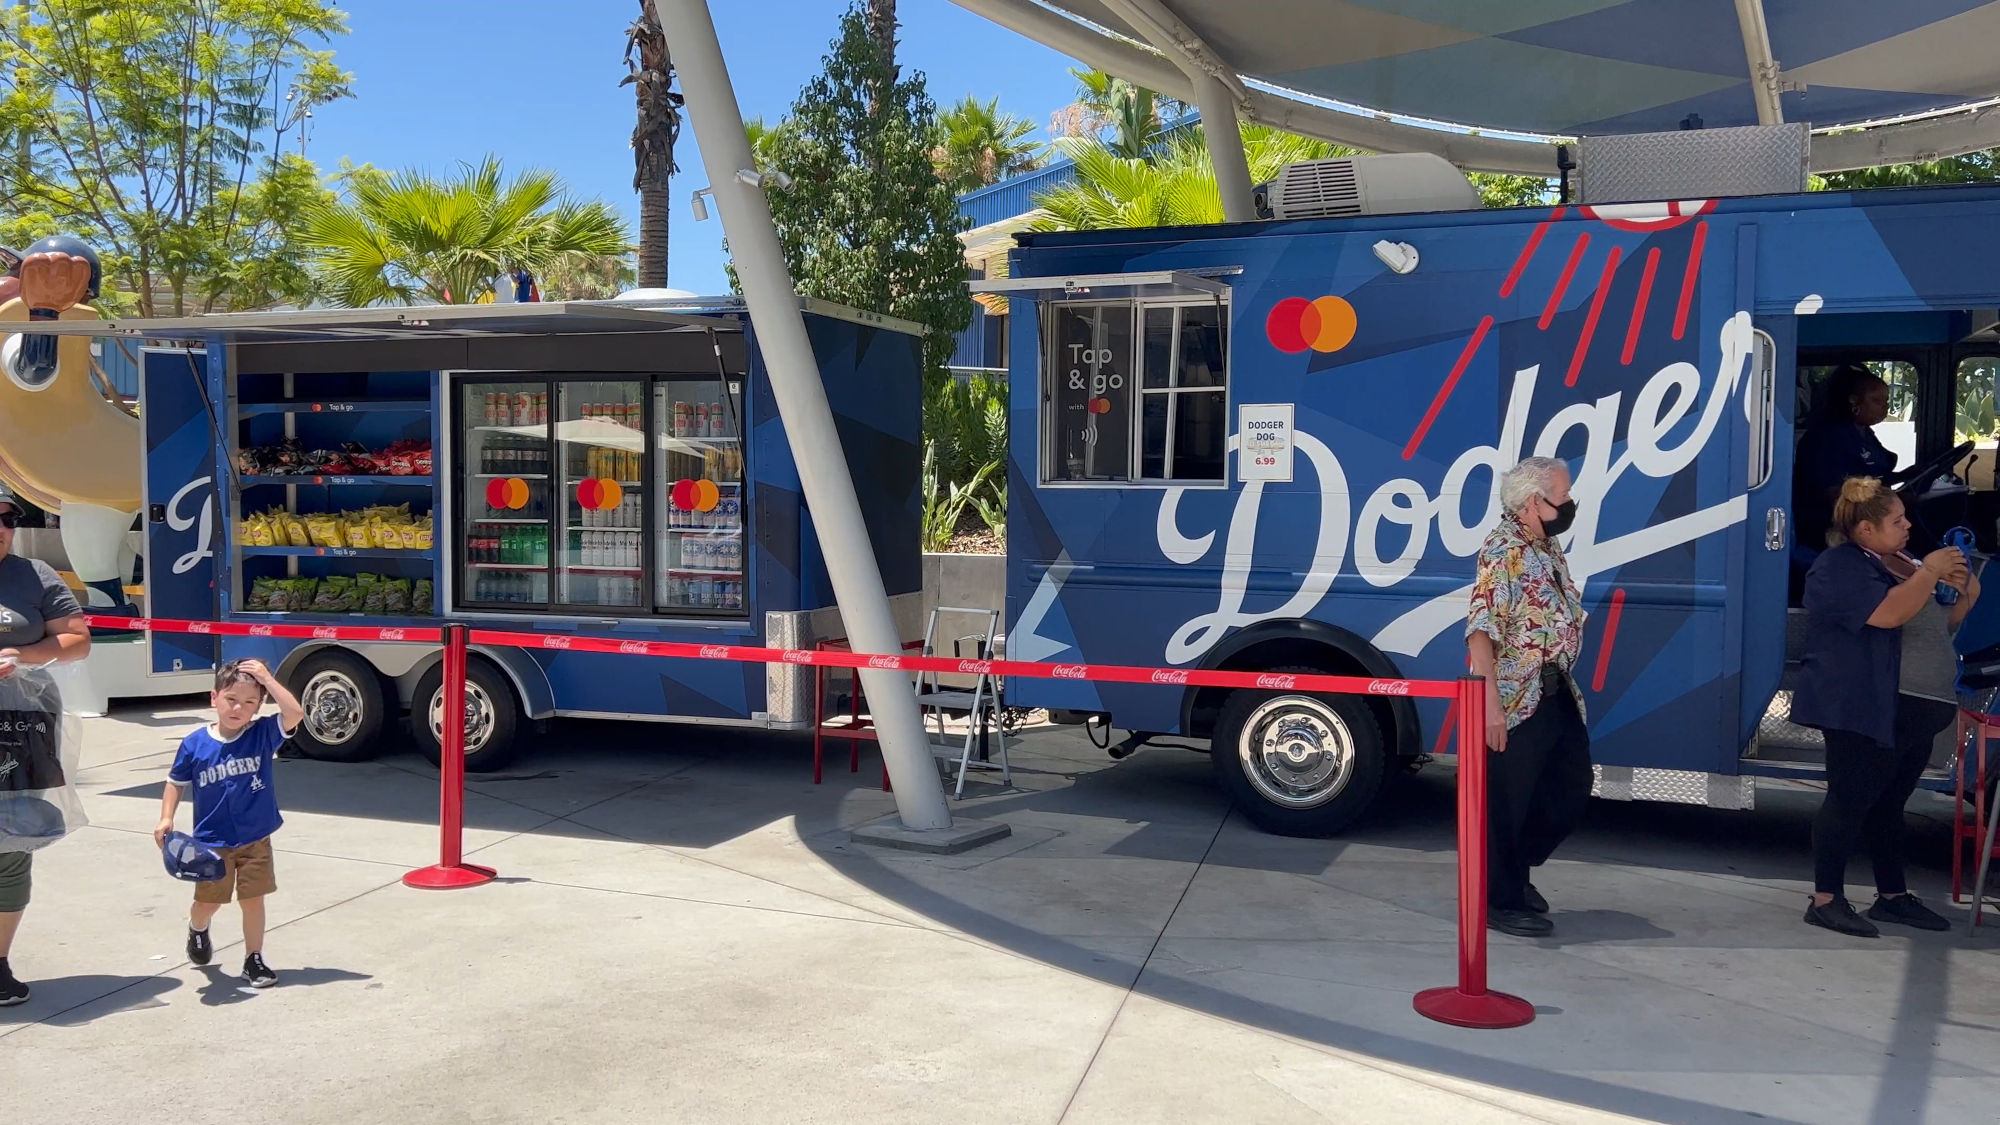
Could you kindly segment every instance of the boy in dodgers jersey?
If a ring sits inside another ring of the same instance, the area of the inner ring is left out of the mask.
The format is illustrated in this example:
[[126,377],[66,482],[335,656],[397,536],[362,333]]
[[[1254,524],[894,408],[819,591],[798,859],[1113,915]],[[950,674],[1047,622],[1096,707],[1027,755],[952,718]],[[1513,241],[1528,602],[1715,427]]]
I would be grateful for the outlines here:
[[[206,965],[214,952],[207,927],[215,914],[235,896],[242,912],[246,957],[242,976],[255,988],[274,986],[278,978],[261,957],[266,917],[264,897],[276,889],[270,837],[282,824],[273,786],[272,768],[277,751],[305,716],[301,704],[258,660],[233,660],[221,666],[211,698],[217,721],[185,736],[169,773],[155,839],[160,847],[173,827],[183,785],[192,790],[195,841],[222,854],[226,872],[220,880],[196,883],[186,950],[192,964]],[[279,707],[278,715],[257,716],[267,697]]]

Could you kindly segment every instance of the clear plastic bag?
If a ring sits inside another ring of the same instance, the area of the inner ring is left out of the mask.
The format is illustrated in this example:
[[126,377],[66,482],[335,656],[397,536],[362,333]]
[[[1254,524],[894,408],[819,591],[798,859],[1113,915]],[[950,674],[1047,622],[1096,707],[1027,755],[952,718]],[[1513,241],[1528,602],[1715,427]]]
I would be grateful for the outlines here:
[[59,690],[46,670],[18,668],[0,681],[0,853],[33,851],[59,840],[88,823],[75,783],[79,770],[81,722],[63,711]]

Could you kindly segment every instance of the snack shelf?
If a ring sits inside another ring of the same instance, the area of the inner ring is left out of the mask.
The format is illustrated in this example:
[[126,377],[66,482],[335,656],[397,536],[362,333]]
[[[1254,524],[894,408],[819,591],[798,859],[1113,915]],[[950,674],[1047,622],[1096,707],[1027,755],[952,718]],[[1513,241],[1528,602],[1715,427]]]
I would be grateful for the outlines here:
[[381,560],[406,559],[431,560],[436,558],[436,549],[345,548],[325,547],[255,546],[247,545],[240,548],[246,557],[314,557]]

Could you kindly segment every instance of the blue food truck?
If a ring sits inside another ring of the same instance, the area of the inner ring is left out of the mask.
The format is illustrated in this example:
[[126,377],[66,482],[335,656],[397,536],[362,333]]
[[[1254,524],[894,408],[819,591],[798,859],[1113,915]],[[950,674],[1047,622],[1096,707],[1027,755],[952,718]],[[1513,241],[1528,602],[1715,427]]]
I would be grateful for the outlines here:
[[[148,613],[159,619],[405,628],[411,638],[433,639],[443,622],[599,637],[801,647],[842,634],[829,580],[747,313],[735,298],[253,313],[91,325],[93,334],[142,339]],[[475,646],[468,671],[468,768],[494,770],[512,757],[531,724],[557,715],[802,729],[813,722],[811,668]],[[804,316],[898,624],[916,628],[919,596],[921,329],[908,323],[808,299]],[[438,645],[161,634],[150,639],[154,672],[187,672],[240,656],[264,659],[297,693],[308,711],[297,742],[310,756],[353,761],[377,752],[385,731],[406,711],[419,746],[435,758],[442,715]]]
[[1904,486],[1924,538],[1964,523],[1994,551],[1995,373],[2000,370],[2000,187],[1968,186],[1607,205],[1279,220],[1188,228],[1021,234],[1004,279],[975,287],[1010,296],[1011,432],[1007,650],[1011,659],[1270,672],[1271,688],[1231,691],[1175,685],[1036,680],[1010,684],[1010,699],[1135,732],[1114,753],[1161,734],[1206,739],[1219,783],[1258,825],[1285,834],[1336,833],[1367,808],[1391,776],[1439,746],[1444,706],[1390,696],[1329,697],[1284,690],[1284,675],[1312,670],[1380,678],[1455,678],[1467,667],[1463,629],[1475,553],[1499,514],[1496,474],[1525,455],[1558,455],[1572,466],[1579,511],[1566,547],[1591,614],[1579,679],[1588,696],[1600,796],[1749,807],[1757,775],[1815,776],[1819,736],[1786,723],[1789,605],[1805,545],[1792,542],[1794,441],[1839,364],[1865,363],[1890,383],[1892,412],[1877,434],[1915,477]]

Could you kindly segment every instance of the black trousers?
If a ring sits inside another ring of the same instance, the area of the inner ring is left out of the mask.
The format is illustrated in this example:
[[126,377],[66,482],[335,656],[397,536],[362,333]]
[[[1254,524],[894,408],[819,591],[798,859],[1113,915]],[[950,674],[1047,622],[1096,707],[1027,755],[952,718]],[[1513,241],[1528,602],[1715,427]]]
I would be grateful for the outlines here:
[[1904,864],[1904,809],[1929,760],[1935,736],[1953,721],[1955,710],[1951,704],[1899,694],[1894,729],[1894,745],[1885,747],[1862,734],[1838,730],[1824,730],[1826,742],[1826,795],[1813,824],[1816,892],[1842,896],[1848,858],[1863,844],[1871,855],[1878,894],[1893,896],[1907,892]]
[[1586,810],[1593,782],[1589,735],[1567,683],[1559,675],[1544,681],[1542,699],[1534,713],[1508,734],[1505,752],[1488,755],[1489,905],[1492,909],[1524,909],[1531,869],[1546,862],[1577,825]]

